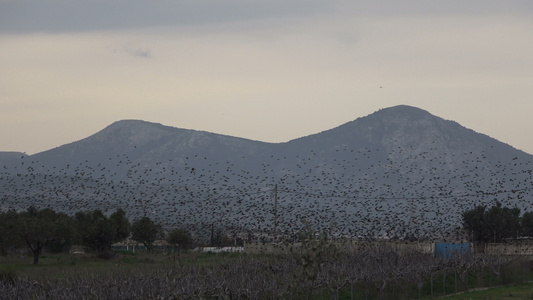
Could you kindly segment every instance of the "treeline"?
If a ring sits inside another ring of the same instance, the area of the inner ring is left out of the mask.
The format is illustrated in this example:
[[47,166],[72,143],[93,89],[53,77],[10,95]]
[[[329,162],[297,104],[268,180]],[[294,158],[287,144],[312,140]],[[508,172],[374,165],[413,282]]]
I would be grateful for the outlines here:
[[519,208],[514,208],[502,207],[501,202],[496,202],[496,204],[490,208],[482,205],[476,207],[470,210],[466,211],[462,214],[463,227],[469,234],[472,240],[476,242],[502,242],[508,239],[517,239],[521,237],[533,237],[533,212],[524,213],[521,217],[521,212]]
[[165,239],[176,248],[189,248],[192,244],[192,235],[185,229],[175,229],[165,234],[160,226],[147,217],[143,217],[130,223],[124,210],[118,209],[107,217],[100,209],[84,212],[80,211],[71,216],[48,208],[38,209],[32,206],[25,211],[19,212],[12,210],[0,213],[0,255],[6,255],[10,249],[28,248],[33,255],[33,263],[38,264],[40,256],[44,250],[54,253],[68,251],[72,245],[82,245],[96,254],[99,258],[110,258],[114,255],[111,249],[112,244],[119,242],[129,237],[134,240],[145,245],[148,251],[152,251],[154,240]]

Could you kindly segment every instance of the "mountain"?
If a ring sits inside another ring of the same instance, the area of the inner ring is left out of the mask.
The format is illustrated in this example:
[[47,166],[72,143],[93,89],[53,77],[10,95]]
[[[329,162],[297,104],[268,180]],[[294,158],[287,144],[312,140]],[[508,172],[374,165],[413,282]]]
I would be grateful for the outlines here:
[[17,158],[19,158],[27,156],[27,154],[20,152],[11,152],[3,151],[5,152],[0,151],[0,162],[5,161],[13,160]]
[[451,121],[444,120],[418,108],[402,105],[384,109],[329,130],[283,143],[267,143],[200,131],[175,128],[137,120],[120,121],[85,139],[30,156],[22,156],[0,161],[4,171],[0,178],[4,208],[32,204],[59,208],[67,212],[98,208],[107,211],[123,208],[134,218],[140,215],[149,215],[167,227],[186,225],[201,230],[215,225],[238,231],[297,233],[307,223],[317,230],[333,230],[338,235],[407,236],[439,236],[461,225],[460,213],[479,204],[491,205],[497,200],[508,206],[530,210],[533,156]]
[[[98,162],[101,166],[121,169],[128,168],[133,164],[148,168],[161,168],[171,166],[183,166],[188,157],[209,157],[212,161],[233,160],[240,156],[249,156],[256,152],[268,148],[268,143],[256,142],[240,138],[199,131],[175,128],[148,122],[133,120],[124,120],[116,122],[99,132],[85,139],[47,151],[36,154],[31,158],[55,166],[65,166],[73,163]],[[128,165],[124,164],[127,159]]]

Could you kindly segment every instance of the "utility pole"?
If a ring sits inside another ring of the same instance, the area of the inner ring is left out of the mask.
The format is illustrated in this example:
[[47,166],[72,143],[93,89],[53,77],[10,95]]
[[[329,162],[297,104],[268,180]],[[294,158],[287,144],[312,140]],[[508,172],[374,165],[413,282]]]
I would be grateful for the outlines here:
[[274,233],[278,232],[277,231],[277,214],[278,196],[278,187],[276,183],[274,191]]

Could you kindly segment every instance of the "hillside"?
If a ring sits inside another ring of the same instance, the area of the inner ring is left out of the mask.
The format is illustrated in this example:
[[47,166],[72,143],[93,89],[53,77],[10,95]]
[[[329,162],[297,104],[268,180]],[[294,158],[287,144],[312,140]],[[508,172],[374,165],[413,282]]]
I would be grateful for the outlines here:
[[0,162],[3,161],[7,161],[12,160],[26,156],[27,156],[27,154],[20,152],[16,152],[0,151]]
[[[417,108],[402,105],[384,109],[329,130],[283,143],[273,144],[199,131],[175,128],[142,121],[130,120],[116,122],[88,138],[31,156],[22,156],[0,161],[4,165],[0,183],[3,193],[3,208],[31,203],[41,206],[51,205],[69,211],[98,208],[111,211],[119,207],[127,210],[132,218],[147,213],[169,227],[184,224],[206,229],[213,224],[238,231],[281,231],[291,235],[301,229],[304,219],[318,230],[333,228],[337,234],[382,236],[429,235],[438,236],[460,225],[460,212],[479,204],[490,204],[498,200],[509,206],[519,206],[523,211],[530,210],[531,165],[533,157],[508,145]],[[274,186],[277,185],[277,211],[274,210]]]

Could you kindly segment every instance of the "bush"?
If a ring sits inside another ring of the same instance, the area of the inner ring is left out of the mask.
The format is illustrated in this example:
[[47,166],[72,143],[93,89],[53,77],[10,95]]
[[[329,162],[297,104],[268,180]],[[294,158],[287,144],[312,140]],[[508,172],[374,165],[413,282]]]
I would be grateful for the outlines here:
[[0,268],[0,282],[6,283],[13,284],[18,280],[18,276],[15,270],[14,271],[11,267],[7,267],[3,266],[1,267]]
[[135,256],[138,254],[130,250],[114,250],[113,252],[117,254],[119,254],[125,256]]
[[115,253],[112,251],[102,251],[98,253],[98,257],[102,259],[109,260],[115,257]]

